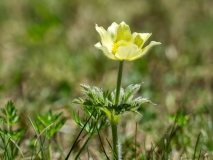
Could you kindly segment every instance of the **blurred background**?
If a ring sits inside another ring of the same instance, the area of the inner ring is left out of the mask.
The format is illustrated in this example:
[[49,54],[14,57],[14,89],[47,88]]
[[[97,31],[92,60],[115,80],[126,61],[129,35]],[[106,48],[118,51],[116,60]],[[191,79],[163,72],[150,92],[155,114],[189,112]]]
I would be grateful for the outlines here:
[[[176,113],[179,108],[184,109],[184,113],[191,116],[193,123],[205,124],[213,119],[213,43],[213,0],[171,0],[92,0],[88,1],[80,0],[64,0],[60,1],[56,0],[22,0],[16,1],[0,0],[0,106],[3,107],[8,100],[12,99],[19,108],[24,110],[30,115],[36,112],[41,112],[51,109],[56,111],[68,106],[72,106],[71,101],[78,96],[82,96],[80,83],[99,86],[105,89],[114,90],[116,82],[118,62],[106,58],[102,52],[94,47],[94,44],[101,40],[95,29],[95,24],[102,26],[106,29],[113,22],[119,23],[123,21],[130,25],[132,32],[153,33],[149,40],[160,41],[162,45],[155,47],[144,57],[132,62],[125,62],[123,80],[123,88],[130,84],[144,82],[138,94],[148,98],[158,105],[156,106],[150,105],[141,110],[144,116],[138,120],[143,124],[145,130],[159,129],[169,122],[168,115]],[[164,124],[145,127],[150,122],[157,124],[163,119]],[[193,115],[199,115],[199,118],[193,117]],[[191,128],[198,129],[196,126]],[[210,129],[213,129],[213,124]]]

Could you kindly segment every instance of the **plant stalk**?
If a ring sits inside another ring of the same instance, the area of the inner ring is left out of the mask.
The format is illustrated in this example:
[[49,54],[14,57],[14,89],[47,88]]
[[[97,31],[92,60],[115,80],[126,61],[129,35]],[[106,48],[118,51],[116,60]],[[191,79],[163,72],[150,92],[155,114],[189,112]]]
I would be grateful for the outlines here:
[[117,159],[118,157],[118,134],[117,130],[118,122],[118,117],[116,115],[112,115],[111,124],[112,133],[113,143],[113,147],[114,159]]
[[119,101],[120,94],[121,84],[122,78],[123,64],[124,61],[120,61],[119,66],[118,74],[117,79],[117,83],[116,94],[115,105],[118,105]]
[[52,160],[53,159],[52,154],[52,148],[50,140],[49,141],[48,151],[49,153],[49,159]]
[[[114,109],[111,116],[111,127],[112,131],[113,145],[114,159],[117,159],[118,157],[118,133],[117,129],[119,121],[119,116],[117,115],[116,114]],[[120,61],[119,66],[117,80],[116,94],[115,101],[115,107],[117,107],[119,103],[120,96],[120,92],[122,79],[123,63],[123,61]]]

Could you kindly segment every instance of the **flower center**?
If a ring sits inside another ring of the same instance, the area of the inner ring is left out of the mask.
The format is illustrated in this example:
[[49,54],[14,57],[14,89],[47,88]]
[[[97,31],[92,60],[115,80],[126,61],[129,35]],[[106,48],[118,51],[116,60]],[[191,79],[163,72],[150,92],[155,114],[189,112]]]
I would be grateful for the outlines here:
[[112,46],[112,53],[115,54],[116,53],[118,48],[118,45],[115,41]]

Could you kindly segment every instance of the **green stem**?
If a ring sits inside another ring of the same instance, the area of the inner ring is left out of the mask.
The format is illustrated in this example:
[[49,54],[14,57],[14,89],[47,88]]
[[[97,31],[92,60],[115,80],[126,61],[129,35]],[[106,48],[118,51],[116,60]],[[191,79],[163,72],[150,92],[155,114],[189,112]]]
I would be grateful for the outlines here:
[[59,135],[60,134],[56,134],[56,136],[52,139],[54,140],[57,147],[61,155],[62,159],[65,159],[65,154],[64,156],[63,150],[60,144],[58,139]]
[[115,158],[113,159],[117,159],[118,157],[118,134],[117,130],[118,122],[118,116],[116,115],[112,115],[111,120],[111,127],[112,131],[113,143],[113,148],[114,156]]
[[54,159],[52,157],[52,148],[50,140],[49,141],[49,146],[48,147],[49,151],[48,149],[49,155],[50,160]]
[[117,79],[117,83],[116,94],[115,105],[118,105],[119,101],[120,93],[121,85],[122,77],[123,65],[123,61],[120,61],[119,66],[118,74]]
[[81,153],[89,141],[91,139],[92,135],[89,135],[89,136],[84,144],[81,148],[76,157],[75,156],[75,160],[79,160],[78,159]]
[[[118,116],[118,114],[117,116],[114,109],[111,116],[111,127],[112,131],[113,145],[114,156],[115,158],[113,159],[117,159],[118,157],[118,133],[117,129],[119,121]],[[117,80],[116,94],[115,101],[115,106],[116,108],[119,103],[120,95],[121,84],[122,78],[123,65],[123,61],[120,61],[119,66]]]

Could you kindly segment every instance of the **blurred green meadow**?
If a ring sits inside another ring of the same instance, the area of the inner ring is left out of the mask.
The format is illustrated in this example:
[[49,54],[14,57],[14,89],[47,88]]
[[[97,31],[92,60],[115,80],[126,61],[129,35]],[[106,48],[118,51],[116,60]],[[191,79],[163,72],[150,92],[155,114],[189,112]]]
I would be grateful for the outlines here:
[[[95,23],[106,28],[113,22],[119,23],[123,21],[130,25],[132,32],[152,33],[151,39],[162,43],[162,45],[155,47],[145,56],[135,61],[124,63],[123,88],[132,83],[144,82],[138,94],[148,98],[157,105],[147,105],[140,109],[142,116],[125,115],[121,120],[121,141],[124,145],[123,150],[124,158],[131,159],[133,153],[128,148],[134,141],[136,121],[138,126],[137,137],[139,145],[138,152],[148,152],[152,145],[157,143],[169,133],[174,123],[174,116],[178,113],[177,126],[171,140],[171,159],[192,157],[199,133],[201,133],[201,139],[198,146],[202,156],[209,154],[209,159],[213,158],[213,17],[213,0],[131,0],[92,0],[88,1],[78,0],[65,0],[61,1],[51,0],[24,0],[14,1],[0,0],[0,108],[4,107],[8,100],[13,100],[22,116],[23,127],[31,126],[26,117],[33,117],[37,112],[42,113],[49,110],[56,111],[64,111],[64,115],[70,119],[66,126],[73,125],[71,129],[76,127],[65,108],[71,108],[75,111],[81,110],[79,106],[71,104],[72,99],[82,95],[80,84],[87,84],[91,86],[99,86],[105,89],[114,90],[116,85],[118,62],[107,59],[100,50],[97,50],[93,45],[101,40],[95,29]],[[64,146],[67,153],[70,143]],[[66,138],[69,139],[68,133],[64,133]],[[78,133],[71,130],[73,136]]]

